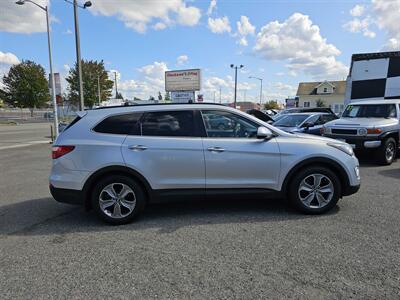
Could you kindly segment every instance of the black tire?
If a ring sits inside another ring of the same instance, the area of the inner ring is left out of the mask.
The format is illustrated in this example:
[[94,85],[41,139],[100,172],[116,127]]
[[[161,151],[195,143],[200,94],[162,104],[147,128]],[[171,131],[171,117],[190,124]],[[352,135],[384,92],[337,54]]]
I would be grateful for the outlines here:
[[[384,165],[391,165],[396,158],[397,154],[397,146],[396,142],[394,138],[388,138],[382,142],[382,146],[378,149],[377,154],[377,159],[379,164]],[[388,154],[389,149],[393,149],[393,151],[392,156]]]
[[[146,196],[144,191],[140,184],[132,178],[122,175],[111,175],[102,179],[94,186],[92,194],[92,204],[97,214],[100,218],[108,223],[115,225],[120,225],[129,223],[139,216],[144,209],[146,204]],[[122,188],[125,186],[129,187],[133,193],[129,192],[126,199],[124,199],[124,204],[130,203],[132,207],[132,211],[122,204],[122,200],[118,197],[119,203],[118,201],[119,209],[119,214],[115,214],[115,217],[111,215],[114,214],[115,204],[103,210],[100,204],[100,195],[102,192],[102,198],[109,197],[110,201],[114,201],[109,194],[103,191],[105,188],[110,186],[111,184],[117,193],[119,188],[122,193]]]
[[[337,203],[341,194],[341,183],[337,176],[330,169],[323,167],[317,166],[313,166],[302,169],[298,172],[291,181],[289,188],[289,201],[291,205],[297,210],[303,213],[308,214],[322,214],[332,209]],[[300,197],[306,191],[299,191],[300,185],[304,180],[308,180],[314,177],[312,175],[322,175],[321,186],[323,187],[329,184],[329,188],[334,191],[331,193],[322,193],[325,198],[325,196],[330,200],[319,207],[317,207],[317,203],[319,203],[319,199],[317,199],[316,192],[314,198],[311,195],[310,197],[314,199],[311,202],[309,207],[302,201]],[[326,178],[330,179],[330,184],[329,182]],[[333,196],[327,196],[328,194]]]

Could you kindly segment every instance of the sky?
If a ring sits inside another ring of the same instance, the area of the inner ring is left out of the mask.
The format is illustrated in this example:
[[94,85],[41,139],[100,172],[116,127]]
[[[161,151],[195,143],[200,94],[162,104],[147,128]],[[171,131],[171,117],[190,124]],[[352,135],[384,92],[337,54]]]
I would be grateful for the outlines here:
[[[276,99],[281,101],[296,94],[298,83],[305,81],[341,80],[346,79],[352,53],[400,50],[400,32],[397,19],[400,15],[400,0],[301,0],[128,0],[92,0],[92,7],[79,10],[82,60],[103,60],[107,70],[118,72],[118,88],[125,98],[138,97],[144,99],[164,93],[164,71],[199,67],[202,71],[202,93],[206,101],[220,100],[220,90],[222,102],[232,102],[234,89],[234,70],[230,68],[230,64],[245,65],[238,73],[238,100],[259,101],[260,81],[248,77],[253,76],[263,78],[263,101]],[[25,60],[32,60],[43,65],[48,72],[48,57],[45,13],[31,3],[20,6],[15,4],[15,0],[0,0],[0,76],[6,74],[11,66]],[[73,6],[64,0],[35,0],[38,4],[50,7],[54,71],[61,73],[63,89],[67,88],[65,78],[76,60],[73,14]]]

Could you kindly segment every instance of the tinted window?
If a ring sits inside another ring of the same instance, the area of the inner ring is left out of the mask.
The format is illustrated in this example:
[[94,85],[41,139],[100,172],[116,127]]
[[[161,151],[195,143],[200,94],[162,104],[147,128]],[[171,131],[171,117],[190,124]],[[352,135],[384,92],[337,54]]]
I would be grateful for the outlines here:
[[394,104],[387,104],[365,105],[353,105],[349,104],[346,108],[341,117],[356,118],[396,118],[397,114],[396,113],[396,108]]
[[336,119],[338,118],[334,115],[323,115],[322,118],[322,124],[326,124],[325,123]]
[[167,111],[163,112],[157,112],[147,113],[144,117],[141,123],[142,135],[145,136],[171,136],[169,137],[178,136],[187,137],[192,136],[196,136],[194,122],[194,117],[192,111]]
[[140,135],[138,123],[140,118],[142,114],[140,113],[131,113],[128,114],[115,115],[107,118],[98,124],[93,130],[100,133],[119,134],[125,134]]
[[256,137],[257,130],[259,126],[258,124],[245,118],[232,113],[220,111],[202,111],[202,114],[206,131],[208,137],[215,137],[238,138],[247,138]]

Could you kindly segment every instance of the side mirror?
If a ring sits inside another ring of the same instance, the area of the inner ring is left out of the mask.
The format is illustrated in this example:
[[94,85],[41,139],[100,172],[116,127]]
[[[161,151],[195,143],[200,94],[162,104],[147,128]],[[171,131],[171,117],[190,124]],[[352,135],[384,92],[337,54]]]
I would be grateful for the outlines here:
[[269,129],[265,127],[258,127],[257,132],[257,139],[261,139],[268,140],[272,138],[273,136],[273,134],[270,129]]
[[303,124],[302,127],[307,129],[314,126],[314,123],[308,122],[307,122]]

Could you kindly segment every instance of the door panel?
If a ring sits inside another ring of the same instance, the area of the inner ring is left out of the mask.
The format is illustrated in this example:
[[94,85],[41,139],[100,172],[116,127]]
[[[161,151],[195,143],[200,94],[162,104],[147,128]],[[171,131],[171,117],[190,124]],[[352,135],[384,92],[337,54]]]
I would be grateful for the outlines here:
[[[275,138],[268,141],[256,138],[257,129],[260,125],[251,120],[239,115],[225,111],[202,111],[205,129],[207,136],[203,140],[204,151],[206,167],[206,189],[221,188],[252,188],[275,189],[279,178],[280,162],[280,154],[278,145]],[[224,120],[225,126],[214,126],[212,120]]]
[[122,149],[122,153],[126,164],[141,173],[149,182],[153,189],[186,189],[190,188],[205,189],[205,167],[203,145],[194,120],[194,114],[192,110],[179,110],[177,111],[168,111],[152,112],[146,113],[140,121],[139,130],[142,135],[130,136],[128,135],[123,144]]
[[[259,188],[272,189],[276,188],[279,176],[280,164],[280,159],[279,148],[275,138],[268,141],[253,139],[241,139],[205,138],[203,141],[205,151],[206,169],[206,188]],[[214,147],[218,151],[213,151]]]

